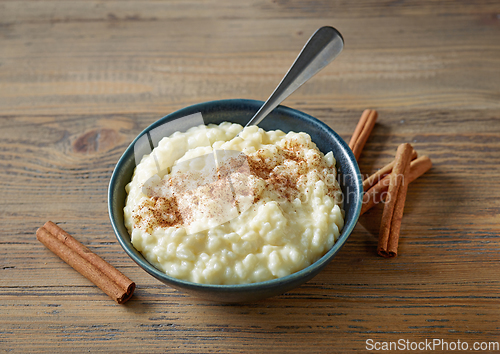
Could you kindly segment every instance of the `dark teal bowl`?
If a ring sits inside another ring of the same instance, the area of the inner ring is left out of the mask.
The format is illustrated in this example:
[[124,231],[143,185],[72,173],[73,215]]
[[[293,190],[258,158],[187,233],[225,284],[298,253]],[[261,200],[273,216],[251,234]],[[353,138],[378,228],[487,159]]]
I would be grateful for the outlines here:
[[131,258],[148,273],[162,282],[177,289],[201,298],[223,302],[250,302],[284,293],[310,280],[328,265],[347,240],[358,220],[361,208],[363,191],[362,182],[357,163],[349,147],[336,132],[317,119],[302,112],[280,105],[258,125],[267,131],[279,129],[285,132],[291,131],[308,133],[321,151],[325,153],[332,151],[336,159],[340,185],[344,196],[345,223],[338,240],[330,250],[316,262],[302,270],[284,277],[262,282],[237,285],[215,285],[194,283],[170,277],[150,264],[132,245],[129,234],[124,224],[123,210],[126,197],[125,187],[131,180],[135,166],[134,143],[147,132],[171,120],[201,112],[205,123],[213,123],[218,124],[225,121],[233,122],[245,125],[264,102],[254,100],[235,99],[206,102],[183,108],[160,119],[148,127],[132,142],[118,162],[111,178],[108,194],[108,207],[111,223],[119,243]]

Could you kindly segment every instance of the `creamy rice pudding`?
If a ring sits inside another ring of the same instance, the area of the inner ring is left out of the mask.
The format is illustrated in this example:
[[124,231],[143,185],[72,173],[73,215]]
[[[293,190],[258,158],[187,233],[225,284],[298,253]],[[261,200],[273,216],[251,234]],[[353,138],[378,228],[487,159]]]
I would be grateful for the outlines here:
[[331,151],[325,155],[319,151],[307,133],[267,131],[254,126],[244,128],[240,125],[226,122],[219,125],[200,126],[163,138],[152,152],[144,156],[136,168],[132,180],[125,188],[128,194],[124,210],[125,224],[131,236],[132,245],[153,265],[172,277],[198,283],[219,284],[238,284],[258,282],[285,276],[298,271],[315,262],[330,249],[338,238],[344,223],[344,213],[342,209],[342,194],[336,178],[335,159]]

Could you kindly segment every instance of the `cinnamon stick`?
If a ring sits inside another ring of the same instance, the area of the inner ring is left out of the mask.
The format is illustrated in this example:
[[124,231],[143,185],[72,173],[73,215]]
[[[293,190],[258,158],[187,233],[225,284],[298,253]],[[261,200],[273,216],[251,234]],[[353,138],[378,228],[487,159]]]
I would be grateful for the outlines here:
[[121,304],[130,299],[135,289],[135,283],[128,278],[111,265],[95,254],[54,223],[49,220],[45,225],[37,230],[36,235],[38,240],[54,253],[80,273],[95,284],[109,296],[118,303]]
[[357,161],[368,138],[372,131],[376,121],[378,114],[375,110],[366,109],[362,114],[353,134],[350,141],[349,146],[353,152],[354,155]]
[[[395,163],[394,159],[392,162],[386,165],[379,170],[375,173],[363,181],[363,188],[365,192],[367,191],[392,172]],[[413,150],[411,157],[412,161],[416,159],[418,156],[416,150]]]
[[[363,198],[363,202],[361,211],[361,215],[383,200],[385,199],[389,186],[390,178],[389,174],[375,184],[367,191],[365,191]],[[412,182],[418,178],[426,172],[432,167],[432,162],[428,156],[423,156],[412,161],[410,165],[410,172],[408,178],[408,183]],[[394,166],[394,161],[390,164],[385,166],[384,169],[390,165]],[[370,178],[374,176],[373,174]]]
[[410,167],[412,148],[410,144],[406,143],[399,146],[397,150],[394,167],[390,175],[390,180],[387,198],[382,216],[378,245],[377,250],[378,254],[384,257],[395,257],[397,253],[400,229],[408,185],[408,178]]

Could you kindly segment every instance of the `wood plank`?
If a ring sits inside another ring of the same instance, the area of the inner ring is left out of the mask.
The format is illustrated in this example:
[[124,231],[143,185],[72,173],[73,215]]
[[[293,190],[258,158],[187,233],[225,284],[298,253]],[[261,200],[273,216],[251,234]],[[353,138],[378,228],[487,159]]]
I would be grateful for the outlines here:
[[[262,20],[255,31],[255,20],[220,20],[205,19],[173,23],[124,21],[120,27],[109,27],[109,23],[81,23],[77,21],[52,24],[11,24],[4,40],[7,50],[1,51],[0,102],[5,114],[57,114],[71,112],[102,114],[121,112],[170,112],[172,103],[177,108],[194,103],[223,98],[246,98],[265,99],[286,71],[309,34],[320,25],[304,20],[279,19],[272,22]],[[314,84],[307,84],[286,102],[293,106],[305,101],[337,108],[351,109],[400,107],[435,108],[445,105],[457,108],[499,108],[500,96],[496,84],[500,79],[500,70],[496,60],[484,60],[499,57],[498,28],[469,16],[446,18],[434,15],[408,18],[392,17],[338,21],[338,27],[346,38],[346,49],[332,65],[314,79]],[[362,28],[378,28],[373,33],[364,34]],[[209,39],[202,34],[206,28],[213,34]],[[301,35],[297,35],[296,28],[306,28]],[[460,70],[466,65],[475,69],[471,71]],[[29,42],[17,41],[21,37],[31,38]],[[237,32],[233,28],[236,24],[240,27]]]
[[358,18],[427,15],[455,16],[460,15],[481,15],[493,23],[499,10],[498,1],[492,0],[462,1],[458,3],[452,0],[425,0],[417,2],[405,2],[385,0],[358,1],[354,2],[318,0],[312,4],[306,0],[291,0],[269,1],[251,0],[243,2],[236,2],[228,0],[192,1],[184,1],[180,0],[167,2],[148,0],[139,2],[131,1],[98,1],[74,0],[70,2],[55,0],[50,1],[24,0],[4,0],[0,3],[4,19],[14,19],[21,22],[50,22],[55,23],[77,21],[88,22],[111,21],[117,22],[124,21],[135,21],[139,22],[150,21],[177,20],[200,18],[227,19],[227,18],[250,19],[265,18],[263,19],[296,18],[314,19],[319,18]]

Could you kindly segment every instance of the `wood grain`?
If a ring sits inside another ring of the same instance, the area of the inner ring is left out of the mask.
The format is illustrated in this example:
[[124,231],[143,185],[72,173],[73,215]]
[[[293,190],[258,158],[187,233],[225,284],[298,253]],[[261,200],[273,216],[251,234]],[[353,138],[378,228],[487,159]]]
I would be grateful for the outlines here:
[[[366,351],[366,340],[383,341],[439,339],[464,342],[500,341],[500,185],[500,7],[497,1],[298,1],[195,1],[153,1],[0,1],[0,12],[0,246],[0,350],[16,352],[162,352],[329,352],[342,353]],[[328,267],[310,282],[281,296],[251,304],[227,306],[190,297],[161,284],[137,267],[116,242],[107,214],[107,188],[114,165],[138,132],[159,118],[189,104],[223,98],[267,99],[310,34],[324,23],[338,27],[346,40],[345,51],[327,68],[284,103],[321,119],[348,141],[364,108],[377,109],[380,118],[359,160],[362,174],[370,174],[393,159],[398,144],[409,141],[420,154],[432,157],[433,168],[409,187],[397,259],[389,260],[376,256],[377,237],[382,211],[381,205],[363,215],[346,245]],[[108,297],[37,242],[34,231],[50,218],[138,284],[134,297],[124,306],[114,304]]]

